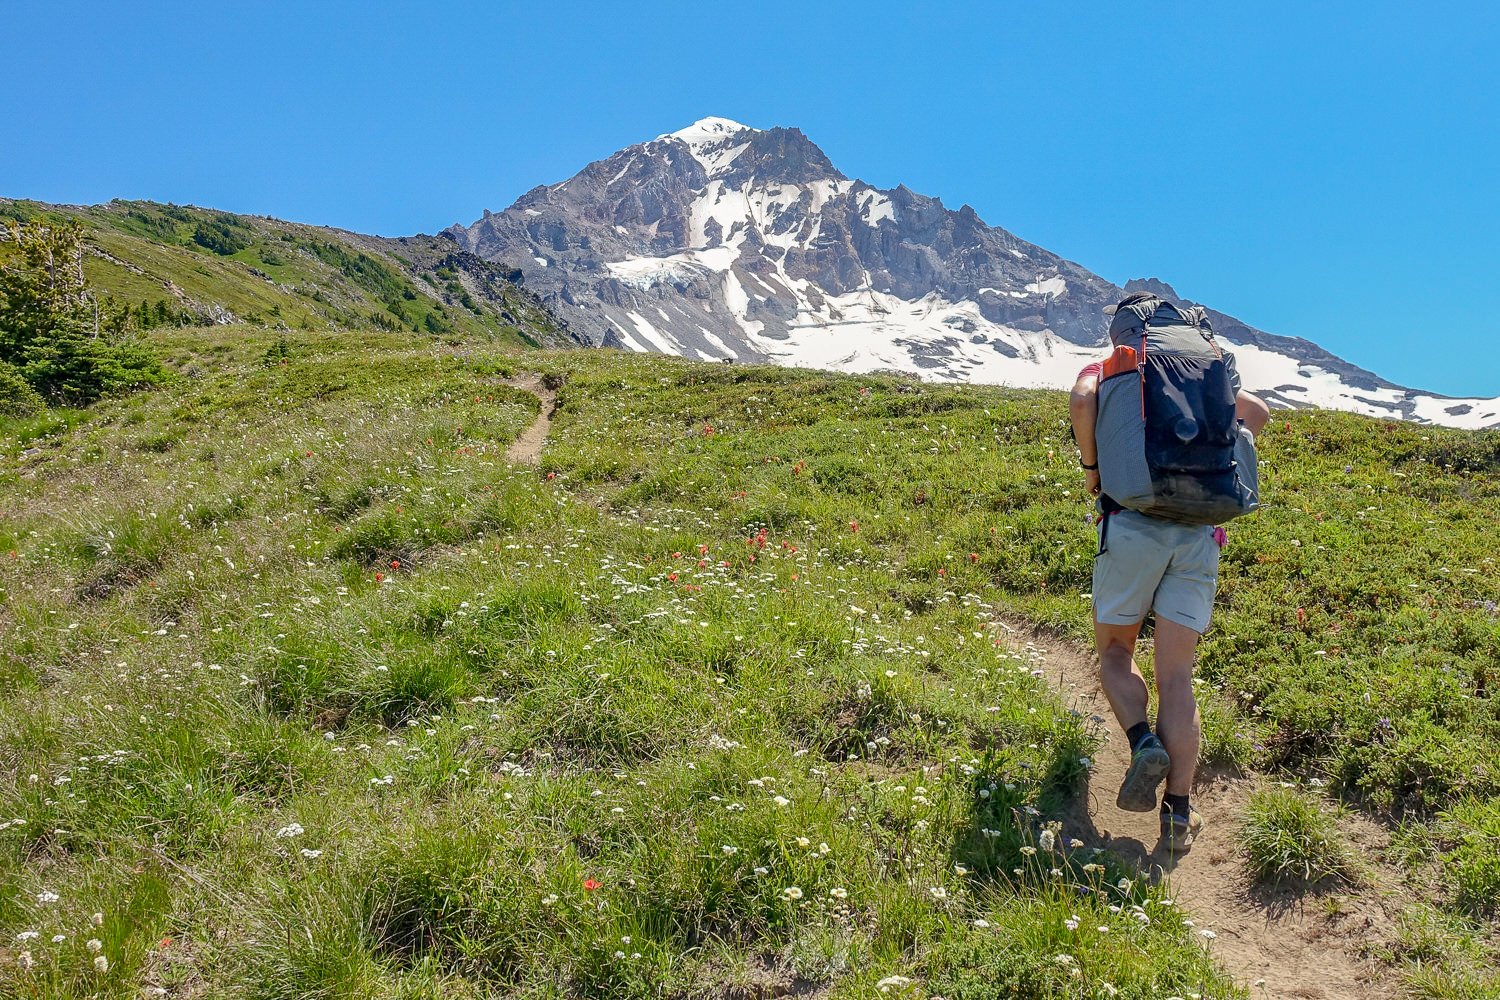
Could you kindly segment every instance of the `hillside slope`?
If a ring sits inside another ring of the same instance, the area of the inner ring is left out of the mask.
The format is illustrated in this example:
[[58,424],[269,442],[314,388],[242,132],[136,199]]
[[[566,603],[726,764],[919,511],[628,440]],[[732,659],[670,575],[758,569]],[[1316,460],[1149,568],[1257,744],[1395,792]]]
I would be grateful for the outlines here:
[[504,269],[479,259],[443,237],[381,238],[275,220],[174,205],[117,201],[87,208],[0,199],[0,262],[6,255],[5,229],[11,222],[39,219],[72,220],[83,228],[89,253],[84,272],[97,294],[131,310],[137,327],[246,323],[284,330],[364,329],[405,330],[441,336],[480,337],[518,346],[559,347],[575,343],[563,327],[530,293],[518,288]]
[[[1216,966],[1214,912],[1185,912],[1165,886],[1073,825],[1101,734],[1052,690],[1039,650],[1005,623],[1018,615],[1062,638],[1088,635],[1089,509],[1067,441],[1063,395],[589,351],[519,352],[397,333],[286,333],[286,354],[266,363],[278,331],[237,328],[157,332],[178,379],[168,387],[30,421],[0,421],[0,994],[24,996],[425,997],[1078,997],[1259,996]],[[1218,625],[1203,654],[1206,755],[1213,768],[1268,768],[1329,810],[1339,800],[1389,824],[1399,925],[1361,933],[1370,961],[1423,997],[1477,997],[1492,992],[1500,745],[1494,705],[1500,626],[1491,525],[1500,517],[1500,435],[1412,427],[1336,413],[1281,415],[1263,438],[1268,510],[1231,528]],[[559,401],[538,467],[505,460],[538,407],[513,381],[537,372]],[[1292,901],[1336,920],[1339,894]],[[1290,996],[1320,996],[1315,965]]]

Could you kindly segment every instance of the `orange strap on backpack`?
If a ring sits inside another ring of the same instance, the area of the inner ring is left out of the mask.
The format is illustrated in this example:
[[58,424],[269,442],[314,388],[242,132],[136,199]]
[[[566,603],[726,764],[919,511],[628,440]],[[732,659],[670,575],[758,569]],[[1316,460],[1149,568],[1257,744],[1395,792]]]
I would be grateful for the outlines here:
[[1114,352],[1104,361],[1101,381],[1116,375],[1137,371],[1138,366],[1138,356],[1136,350],[1132,347],[1123,345],[1115,348]]

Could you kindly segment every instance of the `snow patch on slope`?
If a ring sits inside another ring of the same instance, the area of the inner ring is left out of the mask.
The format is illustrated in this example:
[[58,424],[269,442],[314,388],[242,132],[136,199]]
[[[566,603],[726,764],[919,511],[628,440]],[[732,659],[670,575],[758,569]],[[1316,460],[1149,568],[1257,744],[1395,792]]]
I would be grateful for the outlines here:
[[616,262],[606,262],[605,266],[611,275],[624,283],[643,289],[680,280],[688,280],[701,275],[727,269],[735,259],[736,251],[734,247],[716,247],[686,251],[665,257],[632,258]]
[[1400,418],[1410,408],[1410,417],[1419,421],[1467,429],[1480,429],[1500,422],[1500,399],[1471,398],[1452,399],[1390,387],[1362,389],[1349,386],[1335,373],[1316,365],[1307,363],[1248,344],[1239,344],[1220,336],[1234,354],[1245,388],[1252,392],[1263,391],[1295,404],[1342,410],[1375,417]]
[[692,145],[719,141],[734,134],[747,131],[759,131],[742,124],[726,118],[709,116],[699,120],[680,130],[658,136],[657,141],[669,139],[678,139]]
[[1062,277],[1055,276],[1028,283],[1024,287],[1026,292],[1047,297],[1058,297],[1064,294],[1067,287],[1066,282]]
[[861,216],[868,225],[875,227],[881,219],[895,220],[895,210],[892,201],[874,190],[861,194],[859,204]]

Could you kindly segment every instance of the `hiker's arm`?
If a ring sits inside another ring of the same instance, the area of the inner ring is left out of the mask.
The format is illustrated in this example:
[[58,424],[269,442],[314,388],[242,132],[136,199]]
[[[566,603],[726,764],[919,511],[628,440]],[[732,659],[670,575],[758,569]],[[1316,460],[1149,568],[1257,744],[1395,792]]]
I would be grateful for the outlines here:
[[[1090,375],[1079,378],[1073,388],[1070,396],[1069,411],[1075,439],[1078,444],[1081,464],[1098,466],[1097,444],[1095,430],[1098,403],[1097,399],[1098,381],[1097,377]],[[1085,470],[1088,491],[1096,496],[1101,489],[1098,469]]]
[[1265,402],[1255,395],[1241,390],[1236,397],[1236,417],[1245,424],[1252,434],[1258,436],[1262,428],[1268,423],[1270,414],[1269,408]]

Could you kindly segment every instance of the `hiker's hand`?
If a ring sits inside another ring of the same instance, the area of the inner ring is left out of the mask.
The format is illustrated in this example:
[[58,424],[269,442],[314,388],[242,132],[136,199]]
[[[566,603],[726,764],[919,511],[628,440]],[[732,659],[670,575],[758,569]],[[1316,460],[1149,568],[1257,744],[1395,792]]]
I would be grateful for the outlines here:
[[1101,484],[1100,475],[1098,470],[1085,470],[1087,488],[1090,495],[1097,496],[1101,493]]

